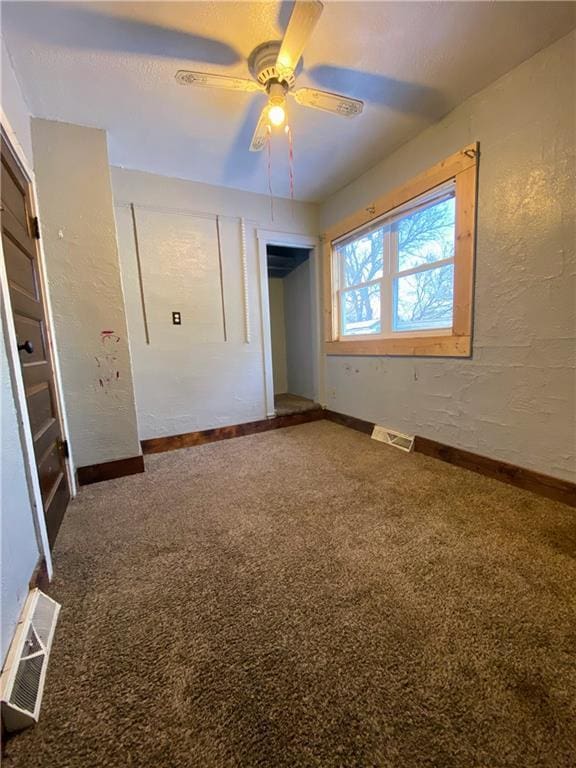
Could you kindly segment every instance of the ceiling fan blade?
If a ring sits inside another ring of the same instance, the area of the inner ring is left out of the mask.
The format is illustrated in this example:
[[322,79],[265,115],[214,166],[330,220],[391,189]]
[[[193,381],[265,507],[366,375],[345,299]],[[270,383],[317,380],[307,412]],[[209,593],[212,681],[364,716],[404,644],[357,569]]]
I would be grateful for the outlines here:
[[256,82],[251,80],[230,76],[184,70],[179,70],[176,74],[176,80],[182,85],[189,85],[197,87],[215,88],[245,92],[256,92],[264,89]]
[[350,98],[342,95],[309,88],[300,88],[292,93],[296,101],[301,105],[326,111],[347,117],[354,117],[362,112],[364,104],[361,100]]
[[281,46],[277,59],[276,68],[279,74],[295,72],[299,60],[319,18],[323,9],[323,4],[318,0],[296,0]]
[[253,135],[250,146],[250,152],[258,152],[263,149],[267,141],[269,128],[268,113],[268,105],[266,105],[260,115],[259,120]]

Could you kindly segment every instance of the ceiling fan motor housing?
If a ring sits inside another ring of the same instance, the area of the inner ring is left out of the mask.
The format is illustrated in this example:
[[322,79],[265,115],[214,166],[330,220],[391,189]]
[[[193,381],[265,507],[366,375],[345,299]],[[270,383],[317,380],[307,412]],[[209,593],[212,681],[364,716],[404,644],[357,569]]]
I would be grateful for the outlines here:
[[277,104],[281,105],[285,102],[285,98],[288,87],[284,82],[280,82],[275,79],[268,82],[266,87],[269,98],[269,103],[273,105]]
[[266,88],[274,83],[285,83],[287,89],[291,89],[295,83],[295,72],[283,72],[281,78],[276,68],[276,63],[281,44],[278,40],[275,42],[267,42],[257,47],[250,56],[249,61],[250,71],[254,78]]

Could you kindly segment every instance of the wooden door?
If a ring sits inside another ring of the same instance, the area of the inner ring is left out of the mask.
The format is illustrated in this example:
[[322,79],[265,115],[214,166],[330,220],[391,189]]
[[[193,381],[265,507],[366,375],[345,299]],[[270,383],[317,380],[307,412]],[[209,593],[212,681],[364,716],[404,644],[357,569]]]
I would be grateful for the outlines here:
[[65,464],[66,447],[62,439],[43,295],[38,262],[37,221],[33,216],[30,183],[21,169],[3,135],[1,141],[1,220],[2,242],[27,404],[27,410],[33,439],[35,458],[47,527],[49,543],[53,546],[70,497],[70,492]]

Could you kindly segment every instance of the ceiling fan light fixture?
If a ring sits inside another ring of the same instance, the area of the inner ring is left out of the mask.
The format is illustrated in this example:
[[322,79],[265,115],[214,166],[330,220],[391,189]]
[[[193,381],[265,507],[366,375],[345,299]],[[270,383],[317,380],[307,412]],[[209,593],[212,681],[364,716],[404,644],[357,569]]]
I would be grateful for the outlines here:
[[252,79],[219,74],[181,70],[176,73],[176,80],[182,85],[223,89],[247,92],[266,92],[269,101],[263,105],[249,146],[250,152],[260,152],[266,147],[273,127],[279,129],[283,126],[288,138],[292,157],[292,129],[286,125],[287,114],[286,99],[290,95],[298,104],[345,117],[353,117],[362,113],[363,101],[339,94],[306,87],[294,90],[296,78],[302,67],[302,55],[323,10],[322,0],[294,0],[288,23],[282,41],[267,41],[253,50],[248,60],[248,64]]
[[270,121],[273,126],[277,127],[281,126],[284,122],[286,117],[285,109],[282,104],[275,103],[270,106],[268,112],[268,117]]
[[278,128],[284,124],[286,117],[286,100],[287,86],[277,81],[272,81],[267,88],[269,97],[268,108],[268,119],[271,125]]

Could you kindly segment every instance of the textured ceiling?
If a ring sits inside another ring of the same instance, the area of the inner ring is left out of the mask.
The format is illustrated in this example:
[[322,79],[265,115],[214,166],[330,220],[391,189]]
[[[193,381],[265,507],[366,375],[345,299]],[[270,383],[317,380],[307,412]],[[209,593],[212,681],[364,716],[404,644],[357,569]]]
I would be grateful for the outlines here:
[[[116,165],[259,192],[268,192],[267,155],[248,153],[248,146],[262,103],[263,95],[184,88],[173,77],[179,67],[248,77],[247,56],[260,42],[281,37],[291,10],[291,3],[211,2],[173,3],[50,3],[2,3],[2,32],[31,110],[37,116],[105,128],[109,132],[110,160]],[[363,115],[350,120],[291,104],[289,118],[294,133],[296,198],[318,201],[351,181],[383,156],[528,57],[565,34],[576,25],[576,3],[545,2],[328,2],[305,53],[298,85],[318,86],[367,100]],[[275,195],[288,196],[287,141],[280,133],[272,144],[272,184]]]

